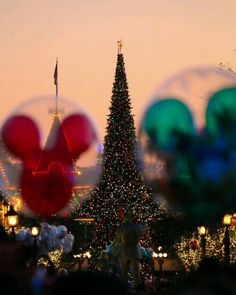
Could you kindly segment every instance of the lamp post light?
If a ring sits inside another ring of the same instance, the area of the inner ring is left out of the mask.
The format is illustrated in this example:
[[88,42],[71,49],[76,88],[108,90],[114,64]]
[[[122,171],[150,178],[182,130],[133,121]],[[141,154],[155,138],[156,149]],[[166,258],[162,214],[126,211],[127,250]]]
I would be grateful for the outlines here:
[[225,214],[223,218],[223,224],[225,225],[224,242],[224,260],[225,266],[229,266],[230,262],[230,243],[231,245],[230,238],[230,228],[232,221],[232,215],[228,214]]
[[36,263],[37,253],[38,255],[37,237],[39,236],[41,227],[40,224],[39,224],[35,221],[34,221],[31,226],[30,229],[31,236],[33,237],[33,258],[35,263]]
[[[163,252],[163,247],[161,246],[159,246],[157,252],[153,252],[152,257],[153,255],[154,263],[154,270],[155,268],[155,260],[156,260],[159,266],[159,281],[162,274],[163,270],[163,265],[165,261],[164,259],[167,258],[168,254],[165,252]],[[156,285],[157,284],[156,279],[155,277],[154,283],[153,281],[154,285]],[[155,275],[155,272],[154,273]]]
[[206,236],[208,232],[208,228],[204,226],[200,226],[196,229],[198,229],[198,233],[200,236],[200,241],[202,254],[202,258],[205,258],[206,256]]
[[18,225],[19,221],[19,216],[18,214],[14,209],[12,205],[10,205],[10,208],[5,215],[7,226],[10,227],[11,232],[11,236],[14,241],[15,239],[15,227]]

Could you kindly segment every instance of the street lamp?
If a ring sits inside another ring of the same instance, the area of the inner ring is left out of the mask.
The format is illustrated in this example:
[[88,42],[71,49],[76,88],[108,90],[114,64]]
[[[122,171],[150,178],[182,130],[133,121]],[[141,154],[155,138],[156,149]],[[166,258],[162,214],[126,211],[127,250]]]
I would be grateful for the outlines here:
[[33,237],[33,257],[36,263],[37,254],[38,250],[37,243],[37,237],[39,236],[41,227],[40,224],[39,224],[35,221],[34,221],[31,226],[30,229],[31,236]]
[[200,241],[202,254],[202,258],[206,257],[206,236],[208,232],[208,228],[204,226],[200,226],[196,229],[198,229],[198,233],[200,236]]
[[39,236],[41,227],[40,224],[36,223],[38,222],[33,222],[30,228],[30,232],[33,237],[37,237]]
[[225,214],[223,218],[223,223],[225,226],[224,240],[224,261],[226,266],[229,266],[230,262],[230,228],[232,221],[232,215],[228,214]]
[[162,259],[167,258],[168,254],[165,252],[163,252],[163,250],[162,246],[159,246],[158,248],[158,252],[156,253],[157,252],[153,252],[153,256],[154,260],[156,258],[158,258],[157,261],[159,265],[159,272],[162,273],[163,269],[164,260]]
[[15,240],[15,232],[14,228],[18,225],[19,221],[19,216],[18,214],[14,209],[12,205],[10,205],[10,208],[5,215],[7,226],[10,227],[11,231],[11,235],[14,240]]
[[[163,265],[165,260],[163,259],[167,258],[168,254],[165,252],[163,252],[163,248],[164,247],[160,246],[156,249],[158,250],[157,252],[153,252],[152,257],[153,255],[154,263],[154,269],[153,282],[154,286],[157,286],[159,280],[160,281],[161,279],[161,278],[163,270]],[[155,259],[159,266],[159,279],[156,276],[156,274]]]

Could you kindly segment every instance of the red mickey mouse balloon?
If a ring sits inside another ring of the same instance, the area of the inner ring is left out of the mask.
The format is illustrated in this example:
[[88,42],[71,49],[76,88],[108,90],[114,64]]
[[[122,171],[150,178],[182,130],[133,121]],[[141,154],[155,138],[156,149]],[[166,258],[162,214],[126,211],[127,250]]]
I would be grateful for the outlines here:
[[2,138],[9,151],[22,160],[23,166],[23,171],[21,177],[20,184],[22,192],[22,197],[28,207],[37,214],[44,216],[50,216],[62,210],[68,203],[72,194],[72,190],[74,183],[74,178],[72,177],[73,161],[93,143],[97,137],[93,126],[89,119],[84,114],[74,114],[68,117],[61,123],[59,117],[55,118],[59,123],[55,131],[53,143],[49,149],[41,149],[39,144],[40,140],[39,131],[37,126],[31,118],[23,115],[14,116],[7,120],[3,126],[2,131]]

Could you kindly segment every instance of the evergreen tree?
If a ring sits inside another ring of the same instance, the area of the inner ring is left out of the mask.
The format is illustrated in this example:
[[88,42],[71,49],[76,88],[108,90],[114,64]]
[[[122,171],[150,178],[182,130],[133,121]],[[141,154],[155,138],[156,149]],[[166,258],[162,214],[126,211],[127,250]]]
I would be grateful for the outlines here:
[[[143,182],[142,174],[138,163],[137,142],[135,134],[134,120],[131,111],[131,104],[129,95],[123,54],[118,50],[117,61],[115,76],[112,92],[110,111],[108,118],[105,138],[104,142],[103,165],[103,169],[100,181],[92,193],[90,198],[87,203],[82,206],[82,214],[96,217],[95,247],[97,251],[103,249],[114,239],[117,227],[122,221],[122,216],[124,212],[132,212],[136,222],[145,223],[151,218],[156,217],[159,212],[157,208],[157,204],[153,203]],[[149,235],[145,241],[150,245]]]

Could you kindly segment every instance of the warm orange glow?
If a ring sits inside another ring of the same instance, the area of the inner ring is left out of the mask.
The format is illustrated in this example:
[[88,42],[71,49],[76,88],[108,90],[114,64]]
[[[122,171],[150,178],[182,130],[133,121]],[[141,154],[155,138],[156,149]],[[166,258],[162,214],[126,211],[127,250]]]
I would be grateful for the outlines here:
[[[15,1],[0,1],[0,13],[1,33],[0,37],[1,51],[1,69],[4,73],[1,78],[0,102],[1,100],[0,118],[4,119],[6,115],[20,103],[33,96],[48,93],[55,94],[55,86],[52,79],[57,56],[59,60],[59,95],[67,96],[84,107],[94,119],[102,139],[104,135],[112,86],[117,50],[117,40],[122,39],[125,45],[122,51],[124,53],[133,109],[137,127],[144,109],[154,88],[165,78],[178,70],[194,64],[212,64],[217,65],[221,60],[224,64],[228,62],[235,68],[235,34],[236,20],[235,16],[236,6],[236,1],[217,1],[213,0],[197,1],[162,1],[152,0],[146,1],[142,0],[98,1],[57,0],[55,6],[55,1],[21,1],[16,6]],[[198,102],[202,103],[203,99],[199,98]]]
[[201,236],[203,236],[207,234],[208,233],[208,229],[204,226],[199,226],[198,229],[198,234]]
[[31,232],[32,236],[37,237],[39,234],[39,227],[38,227],[35,226],[31,228]]
[[23,207],[22,202],[22,200],[20,195],[16,195],[18,196],[10,196],[9,202],[10,200],[10,202],[13,206],[16,211],[19,212],[22,210],[22,205]]
[[8,219],[8,226],[13,227],[17,225],[17,217],[15,216],[9,216]]
[[91,189],[92,187],[93,186],[85,185],[79,185],[72,187],[75,189],[82,190]]
[[230,214],[225,214],[223,218],[223,224],[226,225],[231,225],[232,219],[232,215]]
[[90,223],[95,221],[95,219],[93,218],[75,218],[77,219],[73,219],[76,221]]

